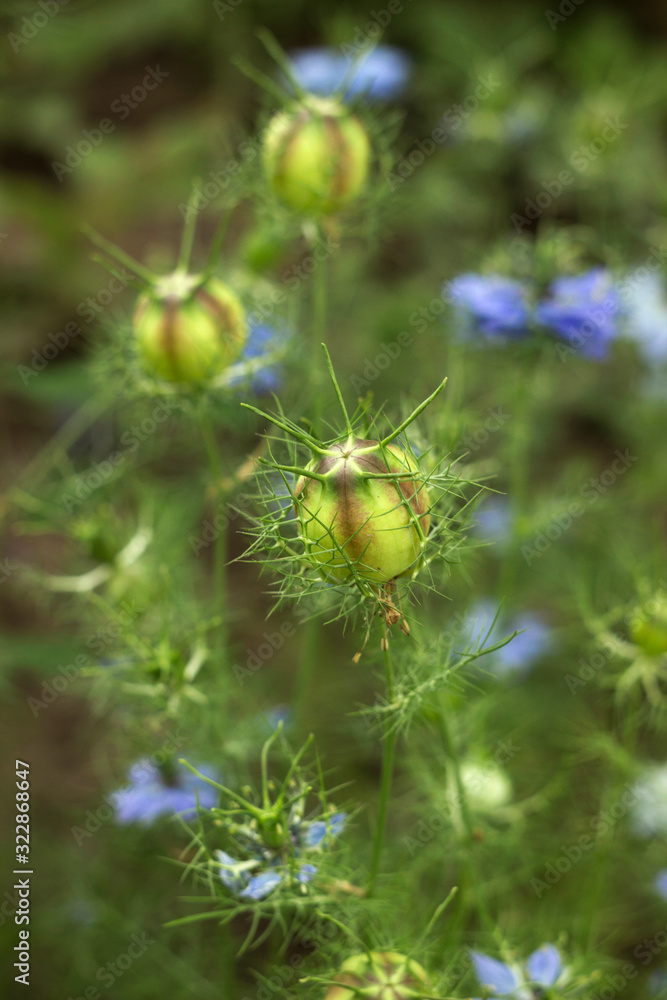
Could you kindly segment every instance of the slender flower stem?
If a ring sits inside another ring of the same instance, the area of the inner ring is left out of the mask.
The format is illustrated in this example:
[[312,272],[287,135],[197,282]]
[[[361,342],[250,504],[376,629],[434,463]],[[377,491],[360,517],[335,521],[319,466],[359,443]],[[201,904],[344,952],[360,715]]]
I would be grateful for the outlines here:
[[[311,325],[312,329],[311,340],[311,376],[314,390],[313,419],[314,430],[316,435],[321,434],[322,412],[322,401],[324,377],[322,351],[321,345],[326,342],[327,328],[327,310],[328,274],[327,259],[317,262],[313,275],[312,284],[313,300]],[[316,245],[316,235],[311,241],[311,247],[314,252]]]
[[[367,893],[368,897],[374,892],[380,864],[385,831],[389,800],[393,779],[396,739],[396,730],[389,721],[384,740],[379,807]],[[386,697],[391,703],[395,696],[395,683],[393,666],[388,637],[385,633],[382,643],[384,658]]]
[[[227,582],[226,577],[227,545],[226,518],[222,518],[222,527],[216,529],[214,545],[213,592],[214,615],[220,617],[220,624],[215,633],[217,639],[215,646],[221,661],[227,658],[228,637],[226,615]],[[216,497],[220,494],[223,477],[223,465],[214,431],[208,413],[201,407],[198,416],[200,431],[208,458],[211,477]]]
[[475,857],[475,832],[465,786],[462,777],[457,749],[454,744],[447,719],[446,708],[442,705],[439,712],[439,726],[441,739],[456,786],[457,802],[465,834],[465,860],[469,884],[469,892],[460,893],[461,902],[464,906],[470,896],[475,900],[481,925],[485,930],[496,931],[483,898],[483,888]]
[[[326,341],[327,315],[327,270],[325,261],[318,261],[313,276],[312,293],[313,297],[311,323],[311,375],[313,390],[313,429],[316,437],[321,432],[323,384],[323,358],[321,344]],[[306,718],[311,690],[314,667],[317,660],[317,654],[320,624],[316,618],[310,618],[303,625],[304,631],[296,677],[296,706],[297,722],[309,729]],[[308,239],[312,249],[315,249],[317,234]]]

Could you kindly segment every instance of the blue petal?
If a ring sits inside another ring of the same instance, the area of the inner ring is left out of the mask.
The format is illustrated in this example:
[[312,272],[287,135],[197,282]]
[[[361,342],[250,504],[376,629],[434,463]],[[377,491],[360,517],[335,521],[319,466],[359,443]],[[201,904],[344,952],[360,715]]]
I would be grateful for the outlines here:
[[302,836],[302,846],[309,848],[316,847],[324,840],[327,835],[331,837],[338,836],[343,829],[348,815],[344,813],[336,813],[329,818],[328,823],[324,821],[317,821],[310,823]]
[[657,892],[667,901],[667,869],[663,869],[656,876],[654,884]]
[[388,100],[398,95],[404,88],[411,74],[411,59],[397,47],[381,45],[365,54],[361,60],[356,61],[354,72],[350,75],[352,61],[335,49],[323,47],[296,50],[290,54],[293,72],[302,88],[322,96],[329,96],[346,83],[345,99],[359,95],[369,100]]
[[273,872],[266,872],[251,878],[245,890],[240,893],[240,898],[258,900],[264,899],[267,896],[284,880],[284,874],[275,871]]
[[215,852],[218,859],[222,866],[230,866],[228,867],[221,867],[219,871],[219,876],[223,885],[231,891],[237,893],[244,888],[248,879],[248,873],[235,870],[239,864],[238,860],[221,850]]
[[513,970],[506,964],[483,954],[472,950],[471,955],[477,977],[481,985],[492,989],[501,995],[508,995],[517,989],[520,985]]
[[298,882],[303,884],[312,881],[313,878],[317,871],[316,865],[308,864],[303,864],[296,876]]
[[530,317],[526,299],[526,290],[521,283],[498,276],[490,276],[467,273],[456,278],[443,288],[443,294],[469,322],[477,332],[492,337],[504,336],[521,337],[527,333]]
[[539,948],[528,958],[526,966],[530,981],[538,985],[547,987],[555,984],[562,971],[562,960],[558,949],[551,944],[545,944]]

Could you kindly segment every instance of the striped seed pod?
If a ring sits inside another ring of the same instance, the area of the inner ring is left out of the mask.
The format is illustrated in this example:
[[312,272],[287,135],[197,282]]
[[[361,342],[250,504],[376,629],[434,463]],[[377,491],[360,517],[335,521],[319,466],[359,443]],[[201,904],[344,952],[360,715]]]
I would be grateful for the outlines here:
[[161,279],[152,290],[139,298],[132,318],[139,353],[147,370],[171,382],[182,383],[204,383],[222,371],[240,355],[247,338],[247,324],[244,310],[238,297],[228,286],[213,277],[200,286],[201,277],[176,272]]
[[428,980],[425,970],[415,961],[397,952],[370,952],[353,956],[344,963],[338,978],[341,985],[330,987],[324,1000],[353,1000],[353,997],[364,997],[370,1000],[406,1000],[423,996],[428,990]]
[[317,217],[334,215],[355,199],[362,191],[367,181],[370,159],[370,146],[367,134],[359,119],[337,100],[310,97],[288,110],[279,112],[269,122],[264,136],[263,163],[271,187],[277,196],[287,207],[303,215]]
[[391,444],[383,447],[376,441],[349,438],[347,442],[335,445],[324,455],[313,461],[308,468],[317,478],[302,477],[295,486],[296,508],[307,553],[327,580],[346,582],[356,576],[374,583],[384,584],[398,577],[410,575],[419,567],[430,522],[429,497],[416,463],[398,447]]

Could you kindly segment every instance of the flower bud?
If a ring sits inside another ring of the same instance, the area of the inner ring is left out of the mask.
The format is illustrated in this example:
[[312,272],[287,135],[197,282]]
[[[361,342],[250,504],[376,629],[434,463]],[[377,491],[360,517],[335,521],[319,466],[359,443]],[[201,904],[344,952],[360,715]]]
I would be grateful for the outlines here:
[[421,997],[428,989],[428,980],[425,970],[415,961],[399,953],[393,952],[371,952],[353,956],[344,963],[338,978],[341,984],[330,988],[324,1000],[353,1000],[353,997],[365,997],[371,1000],[383,1000],[390,997],[394,1000],[402,1000],[406,998]]
[[633,640],[648,657],[660,657],[667,653],[667,623],[658,619],[645,620],[639,617],[631,623],[630,633]]
[[277,197],[292,210],[311,216],[334,215],[356,198],[365,186],[369,169],[370,145],[366,132],[359,119],[338,101],[309,96],[306,100],[274,115],[267,127],[264,138],[263,161],[268,180]]
[[302,477],[294,488],[297,499],[296,510],[301,522],[302,535],[308,555],[316,562],[325,580],[348,581],[355,575],[374,583],[384,584],[398,577],[409,575],[419,566],[430,522],[428,494],[415,462],[398,447],[391,445],[382,447],[378,441],[350,439],[346,442],[335,445],[307,467],[319,478]]
[[186,383],[204,382],[224,370],[241,352],[247,337],[246,317],[240,301],[234,292],[214,277],[198,287],[201,277],[176,272],[161,279],[154,289],[140,297],[135,308],[133,323],[140,355],[146,367],[153,373],[171,382]]

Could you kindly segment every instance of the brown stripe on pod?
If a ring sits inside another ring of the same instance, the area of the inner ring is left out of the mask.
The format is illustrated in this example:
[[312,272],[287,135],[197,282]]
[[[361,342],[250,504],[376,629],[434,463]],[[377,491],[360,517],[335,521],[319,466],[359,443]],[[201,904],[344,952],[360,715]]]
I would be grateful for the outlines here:
[[340,119],[334,116],[326,115],[323,119],[324,128],[332,144],[335,169],[332,175],[333,183],[332,195],[339,197],[346,193],[348,181],[352,166],[352,154],[351,145],[344,135],[340,125]]
[[283,181],[288,168],[290,148],[302,125],[308,122],[313,116],[307,109],[302,109],[293,115],[292,119],[281,138],[280,144],[276,148],[276,155],[274,167],[275,171],[275,179],[281,182]]
[[179,365],[177,339],[177,327],[179,319],[181,301],[178,296],[168,296],[162,300],[162,315],[160,342],[174,376],[179,377]]
[[227,302],[222,301],[203,288],[198,291],[196,301],[207,309],[217,322],[223,334],[226,338],[234,338],[238,332],[238,325],[233,310]]

